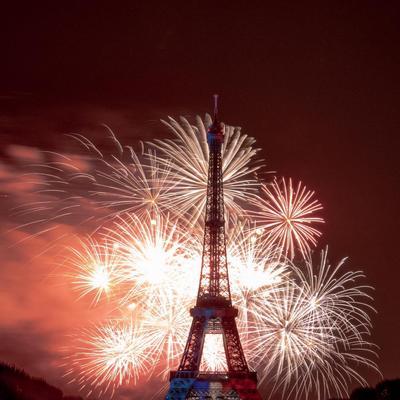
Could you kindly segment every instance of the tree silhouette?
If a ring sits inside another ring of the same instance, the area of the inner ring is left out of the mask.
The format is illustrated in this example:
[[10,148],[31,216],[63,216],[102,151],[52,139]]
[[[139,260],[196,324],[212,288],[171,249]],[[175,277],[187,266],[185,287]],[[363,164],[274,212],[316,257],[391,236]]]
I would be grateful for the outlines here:
[[24,371],[4,363],[0,363],[0,400],[84,400],[80,397],[63,396],[62,390],[48,384],[44,379],[31,377]]
[[400,400],[400,379],[397,379],[393,380],[386,380],[381,382],[376,386],[377,398],[380,400]]
[[374,388],[366,387],[362,387],[356,389],[351,393],[350,400],[377,400],[377,394],[375,389]]
[[375,388],[367,387],[363,387],[355,389],[350,396],[350,400],[400,400],[400,379],[395,379],[393,380],[385,380],[377,384]]

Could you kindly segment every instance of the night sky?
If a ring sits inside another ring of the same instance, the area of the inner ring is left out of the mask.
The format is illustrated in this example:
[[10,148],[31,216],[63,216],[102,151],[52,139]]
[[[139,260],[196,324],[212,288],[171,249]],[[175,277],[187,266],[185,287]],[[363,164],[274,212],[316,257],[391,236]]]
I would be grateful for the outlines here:
[[[74,151],[65,133],[78,132],[102,142],[104,135],[103,123],[109,125],[123,142],[132,144],[155,137],[165,137],[167,133],[158,121],[168,115],[193,117],[211,110],[211,95],[218,92],[221,97],[221,119],[229,124],[242,126],[243,131],[256,138],[270,171],[302,181],[315,192],[324,206],[323,215],[326,221],[318,248],[329,244],[330,260],[335,261],[349,255],[348,265],[353,269],[362,268],[366,274],[365,284],[374,286],[375,308],[373,341],[380,347],[378,363],[385,378],[400,378],[400,286],[398,230],[400,117],[400,3],[395,1],[340,1],[273,5],[266,2],[213,2],[188,0],[184,2],[21,2],[2,6],[0,80],[0,178],[1,204],[0,331],[0,359],[13,363],[71,392],[56,366],[63,334],[80,320],[89,319],[89,311],[70,297],[68,288],[52,279],[50,254],[40,257],[34,254],[41,238],[15,245],[25,234],[12,228],[18,223],[13,216],[12,207],[22,203],[30,189],[22,175],[26,165],[41,160],[39,150]],[[366,377],[373,386],[381,378],[368,371]],[[65,225],[65,233],[73,227]]]

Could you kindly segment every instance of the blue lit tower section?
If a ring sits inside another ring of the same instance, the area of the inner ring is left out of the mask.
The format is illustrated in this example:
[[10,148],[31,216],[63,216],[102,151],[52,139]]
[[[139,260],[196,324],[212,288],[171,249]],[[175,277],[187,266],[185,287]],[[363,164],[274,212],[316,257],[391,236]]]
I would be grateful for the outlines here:
[[[222,159],[221,150],[224,139],[224,126],[218,121],[217,110],[217,94],[215,97],[214,121],[208,132],[209,161],[207,194],[202,262],[199,286],[196,304],[190,311],[193,320],[183,355],[177,371],[172,371],[170,377],[170,386],[166,399],[170,400],[199,399],[217,400],[228,399],[262,399],[257,390],[257,378],[256,373],[249,370],[241,344],[236,323],[237,309],[232,305],[229,280],[225,230],[223,184]],[[206,334],[222,334],[227,366],[226,371],[201,371],[200,367]]]

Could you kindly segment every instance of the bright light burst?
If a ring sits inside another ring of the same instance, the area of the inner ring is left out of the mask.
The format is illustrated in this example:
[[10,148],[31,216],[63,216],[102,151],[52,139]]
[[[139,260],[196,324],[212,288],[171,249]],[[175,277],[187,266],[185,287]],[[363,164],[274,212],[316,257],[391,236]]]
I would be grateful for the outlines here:
[[149,212],[159,213],[166,209],[175,196],[175,189],[180,181],[180,177],[171,172],[168,160],[158,159],[155,150],[145,149],[142,145],[140,153],[135,152],[131,146],[123,146],[110,128],[105,126],[114,145],[114,151],[111,155],[103,153],[97,146],[84,136],[75,134],[71,136],[81,144],[89,153],[92,166],[89,172],[82,174],[76,171],[70,179],[75,179],[83,176],[90,184],[88,194],[95,207],[104,210],[107,219],[126,213],[134,213],[139,216]]
[[[23,221],[17,228],[31,227],[35,232],[32,237],[51,231],[56,239],[62,239],[64,235],[56,236],[58,224],[67,223],[72,217],[76,225],[82,225],[95,230],[118,215],[126,213],[134,213],[139,217],[149,212],[160,213],[169,209],[172,201],[176,195],[176,187],[181,178],[170,170],[168,160],[163,159],[159,161],[154,150],[142,148],[136,153],[131,146],[123,146],[109,127],[105,126],[113,147],[110,153],[106,153],[88,138],[79,134],[69,134],[80,146],[80,154],[62,154],[51,152],[43,152],[44,163],[31,166],[32,170],[27,176],[37,182],[35,195],[38,199],[16,207],[13,211],[15,216]],[[175,208],[174,213],[180,213]]]
[[169,208],[169,205],[173,200],[175,196],[175,189],[179,183],[180,178],[171,172],[168,161],[158,159],[155,152],[142,150],[141,158],[135,153],[131,147],[128,147],[128,160],[124,162],[120,159],[114,156],[111,162],[103,160],[103,167],[97,170],[94,176],[96,181],[93,193],[95,201],[103,208],[108,209],[113,211],[108,217],[119,215],[129,212],[134,212],[139,216],[148,211],[159,213]]
[[222,372],[227,371],[227,362],[224,350],[224,346],[222,334],[206,334],[204,340],[203,355],[200,366],[200,369],[204,371],[215,371]]
[[[204,120],[197,116],[195,125],[191,125],[185,118],[181,117],[180,123],[170,117],[169,122],[162,121],[176,137],[172,139],[153,140],[136,152],[132,146],[124,146],[108,126],[103,124],[108,134],[108,139],[112,145],[112,149],[106,152],[85,136],[75,133],[69,134],[80,146],[80,154],[60,154],[52,152],[43,152],[46,161],[42,164],[32,166],[32,172],[28,175],[37,182],[39,200],[30,202],[18,207],[14,210],[20,220],[29,217],[29,221],[21,223],[18,228],[29,226],[36,231],[34,235],[54,231],[54,237],[59,234],[58,240],[63,240],[63,234],[57,232],[57,224],[72,218],[82,225],[90,225],[93,230],[116,217],[128,213],[133,213],[140,217],[148,212],[173,214],[178,217],[184,215],[194,226],[204,213],[208,166],[207,127],[212,121],[207,114]],[[225,141],[223,147],[223,161],[225,200],[227,212],[234,215],[242,215],[247,208],[249,197],[256,197],[260,186],[256,173],[262,166],[262,161],[255,158],[260,149],[254,147],[255,139],[241,132],[241,128],[237,127],[225,126]],[[53,222],[52,227],[47,226]]]
[[301,255],[305,257],[309,254],[311,246],[316,246],[318,238],[322,233],[311,225],[317,223],[324,223],[323,219],[315,215],[316,212],[322,209],[322,205],[314,198],[314,192],[307,190],[300,181],[295,188],[290,178],[288,182],[283,178],[279,182],[276,178],[272,184],[262,184],[260,199],[250,199],[259,210],[253,213],[262,228],[268,232],[268,240],[271,245],[275,245],[283,251],[285,255],[293,259],[295,255],[296,251],[300,251]]
[[228,233],[228,245],[227,249],[229,264],[229,273],[231,285],[231,291],[234,304],[239,310],[239,321],[243,332],[248,332],[248,325],[249,311],[252,307],[255,300],[257,302],[260,296],[267,297],[273,290],[279,290],[279,287],[289,272],[288,266],[281,256],[280,252],[270,246],[263,234],[263,229],[258,229],[253,226],[249,220],[236,220],[231,223],[232,227]]
[[[36,202],[16,212],[36,215],[38,224],[42,222],[39,217],[43,211],[54,214],[52,218],[59,219],[67,215],[78,214],[79,208],[84,204],[91,203],[96,211],[102,218],[109,219],[128,212],[140,215],[148,211],[174,213],[178,215],[184,214],[194,223],[203,216],[204,212],[208,170],[207,126],[212,122],[207,114],[204,121],[198,116],[195,125],[191,125],[185,118],[181,117],[180,123],[170,117],[168,122],[162,121],[175,135],[174,139],[155,140],[142,147],[140,152],[135,152],[131,146],[124,146],[109,127],[104,125],[108,133],[108,138],[114,146],[111,154],[103,152],[94,142],[80,134],[69,135],[81,145],[84,152],[81,157],[70,157],[58,154],[52,154],[49,161],[43,165],[35,166],[37,170],[33,175],[42,183],[39,193],[47,193],[54,197],[44,201]],[[248,203],[248,196],[256,196],[259,186],[255,174],[263,165],[255,156],[260,149],[254,148],[255,139],[241,132],[241,128],[237,127],[225,126],[225,141],[223,147],[223,163],[226,209],[231,213],[239,215],[243,214],[243,209]]]
[[258,306],[251,310],[255,319],[254,325],[250,328],[245,347],[250,350],[251,362],[261,370],[261,381],[267,384],[269,379],[275,383],[274,389],[283,391],[286,398],[328,398],[332,396],[341,396],[347,393],[349,383],[352,378],[361,384],[366,384],[364,379],[354,368],[364,366],[378,370],[376,365],[369,357],[375,354],[373,345],[365,339],[370,334],[371,322],[367,312],[371,308],[367,302],[370,298],[366,291],[371,288],[353,284],[364,275],[358,271],[341,272],[344,260],[336,266],[331,266],[327,260],[327,251],[322,251],[320,264],[315,268],[308,259],[305,272],[295,266],[293,279],[287,280],[281,290],[272,292],[268,299],[259,298]]
[[93,295],[93,302],[98,303],[103,296],[109,297],[113,287],[117,285],[119,269],[121,257],[113,248],[106,243],[100,243],[89,237],[86,241],[80,241],[80,248],[69,248],[68,257],[66,261],[68,272],[67,274],[71,279],[74,289],[78,290],[82,296]]
[[[185,345],[191,321],[188,310],[194,303],[199,281],[202,246],[202,219],[205,207],[208,165],[207,128],[212,122],[208,115],[203,120],[197,116],[194,126],[184,118],[163,121],[175,137],[171,139],[153,140],[138,152],[121,144],[109,127],[105,127],[115,147],[111,154],[104,152],[83,135],[71,134],[83,147],[85,154],[80,157],[48,153],[49,160],[35,175],[42,184],[40,191],[45,198],[16,209],[18,215],[35,214],[35,220],[26,224],[48,231],[47,224],[72,216],[80,222],[91,221],[90,229],[96,232],[70,251],[67,262],[68,276],[80,296],[92,296],[93,304],[110,302],[112,319],[96,327],[82,331],[75,341],[76,349],[69,358],[71,368],[68,373],[87,392],[110,397],[119,386],[150,376],[165,378],[169,370],[177,366]],[[318,268],[311,264],[310,253],[321,233],[314,225],[325,222],[317,214],[323,207],[300,181],[295,187],[289,178],[261,185],[256,175],[262,165],[256,158],[255,140],[242,133],[240,128],[225,126],[225,140],[223,146],[224,195],[227,213],[227,247],[232,298],[239,311],[238,326],[248,361],[257,371],[266,388],[270,381],[288,397],[326,397],[345,393],[350,379],[363,383],[363,377],[354,369],[357,364],[375,369],[372,345],[366,340],[371,330],[368,288],[354,284],[363,273],[342,270],[343,261],[333,267],[328,264],[326,251]],[[201,366],[206,371],[227,370],[221,335],[207,334]],[[296,254],[305,260],[305,268],[293,265]],[[81,210],[81,218],[77,218],[77,210]]]
[[200,244],[182,225],[166,216],[159,214],[153,216],[148,213],[140,217],[130,213],[116,218],[111,229],[107,229],[106,240],[112,242],[114,248],[120,255],[122,259],[119,274],[121,283],[128,284],[128,289],[121,301],[128,303],[140,301],[144,298],[153,300],[154,296],[159,296],[163,293],[167,296],[175,295],[177,291],[187,290],[190,297],[195,295],[195,288],[198,283],[198,277],[195,272],[199,270],[200,265],[193,271],[193,260],[199,260],[200,251]]
[[66,376],[72,376],[72,381],[77,382],[86,390],[88,397],[94,390],[100,396],[108,391],[114,392],[115,388],[132,381],[135,383],[143,373],[149,369],[150,365],[148,354],[149,343],[141,328],[131,321],[110,321],[103,325],[83,332],[76,339],[77,345],[75,350],[70,357],[71,367]]
[[[207,131],[212,122],[211,117],[207,114],[204,120],[197,116],[195,125],[190,124],[186,118],[182,117],[178,121],[170,117],[168,121],[162,121],[174,135],[174,139],[154,140],[148,144],[158,151],[160,156],[159,161],[164,163],[178,178],[176,186],[176,194],[170,208],[186,214],[194,222],[203,217],[205,208],[209,157],[207,139]],[[250,197],[257,193],[259,184],[254,174],[263,165],[254,158],[259,150],[253,147],[255,139],[242,133],[240,127],[233,127],[225,125],[225,135],[222,149],[223,165],[224,196],[226,210],[230,213],[238,216],[242,215]]]
[[153,300],[143,307],[140,317],[143,319],[143,329],[150,344],[150,348],[149,355],[152,361],[161,372],[162,376],[166,377],[169,373],[171,369],[176,367],[179,362],[186,343],[187,335],[189,331],[191,321],[189,310],[193,303],[192,298],[184,293],[177,293],[174,289],[174,294],[169,296],[165,296],[165,292],[157,296],[153,296]]
[[[363,378],[354,368],[355,363],[376,369],[368,354],[373,354],[372,345],[364,338],[370,334],[371,322],[368,315],[368,287],[353,284],[364,275],[359,271],[342,273],[343,260],[333,268],[327,261],[327,253],[323,251],[321,264],[314,268],[309,258],[304,269],[282,260],[280,251],[271,249],[262,229],[254,228],[249,221],[235,221],[234,229],[230,231],[228,252],[233,300],[239,311],[238,324],[249,363],[258,370],[260,382],[274,382],[274,390],[282,390],[287,396],[300,397],[340,395],[346,392],[350,378],[363,383]],[[117,219],[112,229],[106,229],[103,238],[113,252],[118,253],[117,298],[121,307],[131,311],[140,328],[135,331],[145,337],[146,357],[145,370],[148,377],[155,373],[165,377],[170,369],[177,365],[184,348],[191,321],[188,311],[193,304],[198,282],[201,246],[181,222],[164,215],[151,216],[148,212],[144,218],[128,215]],[[205,343],[201,368],[207,371],[226,370],[226,360],[220,335],[209,334]],[[93,358],[80,358],[83,371],[91,371]],[[121,376],[125,376],[126,363],[115,357],[115,371],[121,368]],[[91,352],[102,366],[109,353]],[[117,387],[124,382],[119,375],[106,389]],[[105,378],[90,383],[104,387]],[[83,387],[89,382],[82,377],[81,382]],[[127,346],[127,360],[131,350]]]

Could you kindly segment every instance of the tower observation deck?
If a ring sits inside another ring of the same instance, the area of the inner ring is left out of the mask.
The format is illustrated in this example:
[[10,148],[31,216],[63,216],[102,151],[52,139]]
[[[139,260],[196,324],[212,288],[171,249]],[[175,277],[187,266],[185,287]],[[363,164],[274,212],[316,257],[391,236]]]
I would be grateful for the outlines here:
[[[223,182],[222,159],[221,149],[224,139],[224,126],[218,120],[217,100],[219,96],[215,95],[214,120],[208,131],[209,163],[202,261],[200,279],[196,304],[190,311],[192,322],[187,342],[178,369],[170,373],[170,387],[165,400],[205,399],[210,400],[235,400],[239,399],[252,400],[262,400],[257,390],[257,377],[256,372],[250,371],[241,344],[235,319],[239,313],[232,304],[229,281],[225,228]],[[201,361],[206,334],[222,334],[227,367],[227,371],[212,372],[200,370]]]

